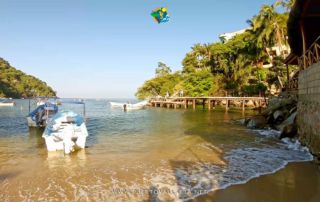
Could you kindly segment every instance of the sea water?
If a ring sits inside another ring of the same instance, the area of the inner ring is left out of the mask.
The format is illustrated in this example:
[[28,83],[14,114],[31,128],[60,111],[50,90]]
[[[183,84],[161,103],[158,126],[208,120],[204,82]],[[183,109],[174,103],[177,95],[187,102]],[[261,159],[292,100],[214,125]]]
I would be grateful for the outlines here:
[[[16,107],[0,107],[0,198],[11,201],[44,200],[59,201],[63,200],[82,201],[148,201],[152,200],[173,201],[184,201],[207,193],[211,191],[225,188],[231,185],[245,183],[251,179],[267,174],[273,173],[286,166],[290,162],[311,161],[312,157],[307,148],[301,146],[299,142],[287,139],[279,140],[279,132],[271,130],[250,130],[241,125],[238,120],[253,113],[243,114],[238,111],[225,112],[218,109],[211,111],[204,110],[200,108],[196,110],[153,108],[135,111],[125,112],[120,109],[111,109],[108,101],[136,102],[133,100],[93,100],[85,100],[85,115],[89,136],[86,144],[88,148],[66,155],[62,152],[47,152],[41,130],[28,128],[26,119],[29,109],[27,100],[16,100]],[[83,114],[83,107],[79,105],[62,104],[59,109],[71,109],[80,114]],[[35,109],[35,104],[30,107]]]

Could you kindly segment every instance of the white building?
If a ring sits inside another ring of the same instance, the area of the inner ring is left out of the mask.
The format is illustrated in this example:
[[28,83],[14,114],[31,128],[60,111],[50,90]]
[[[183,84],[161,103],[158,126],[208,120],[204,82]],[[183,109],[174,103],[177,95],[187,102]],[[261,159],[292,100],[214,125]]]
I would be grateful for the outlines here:
[[224,33],[219,35],[219,38],[223,43],[228,41],[237,35],[240,34],[244,33],[247,29],[243,29],[235,32]]

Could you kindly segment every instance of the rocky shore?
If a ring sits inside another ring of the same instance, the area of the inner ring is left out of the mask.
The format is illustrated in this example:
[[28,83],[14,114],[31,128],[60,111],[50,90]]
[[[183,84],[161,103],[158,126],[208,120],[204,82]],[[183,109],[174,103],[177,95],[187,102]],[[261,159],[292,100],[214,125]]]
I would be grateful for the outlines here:
[[315,157],[315,161],[320,164],[320,159],[318,153],[314,152],[314,147],[303,139],[303,135],[299,135],[301,128],[301,123],[300,125],[297,123],[299,120],[297,109],[298,103],[298,95],[287,94],[289,95],[284,94],[284,95],[270,99],[268,107],[259,115],[247,118],[241,121],[243,124],[249,128],[254,129],[265,129],[269,128],[274,129],[280,131],[281,135],[280,134],[280,139],[288,137],[289,138],[296,138],[300,140],[302,144],[308,146]]
[[297,134],[297,126],[296,122],[297,110],[297,96],[291,95],[290,96],[286,96],[273,98],[269,101],[269,105],[260,115],[248,118],[242,121],[245,125],[249,128],[254,129],[270,128],[278,130],[282,133],[281,134],[280,138],[288,137],[291,138],[295,137]]

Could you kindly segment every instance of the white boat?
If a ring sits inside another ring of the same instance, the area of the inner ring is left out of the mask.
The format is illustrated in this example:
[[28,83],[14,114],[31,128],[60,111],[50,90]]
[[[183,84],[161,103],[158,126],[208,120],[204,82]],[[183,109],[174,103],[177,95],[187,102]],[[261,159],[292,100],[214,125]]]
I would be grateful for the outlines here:
[[58,111],[58,107],[56,104],[49,102],[43,104],[38,106],[36,109],[29,113],[29,114],[27,117],[28,126],[31,127],[45,127],[50,118],[54,116]]
[[150,102],[146,101],[143,101],[135,104],[125,103],[110,102],[111,107],[116,108],[121,108],[126,111],[127,110],[138,110],[143,108]]
[[120,103],[114,102],[110,102],[111,107],[116,108],[123,108],[124,105],[128,103]]
[[36,97],[35,99],[37,107],[38,106],[44,105],[44,104],[49,102],[53,104],[58,105],[62,103],[56,99],[59,99],[56,97]]
[[41,101],[37,101],[36,105],[39,106],[43,105],[47,102],[43,100],[39,100]]
[[5,100],[0,100],[0,106],[8,107],[9,106],[15,106],[15,102],[7,99],[3,99]]
[[88,134],[84,119],[79,115],[71,111],[62,111],[57,113],[54,117],[51,118],[42,136],[45,140],[48,152],[49,151],[65,150],[63,151],[68,154],[78,148],[84,149],[86,141]]

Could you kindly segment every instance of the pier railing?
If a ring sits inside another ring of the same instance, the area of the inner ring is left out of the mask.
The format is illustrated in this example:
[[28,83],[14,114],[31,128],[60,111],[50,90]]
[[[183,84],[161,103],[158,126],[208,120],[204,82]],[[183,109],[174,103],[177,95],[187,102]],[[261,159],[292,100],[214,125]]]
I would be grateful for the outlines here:
[[302,56],[298,58],[298,64],[299,66],[302,70],[307,68],[313,64],[320,62],[320,35],[309,48]]

